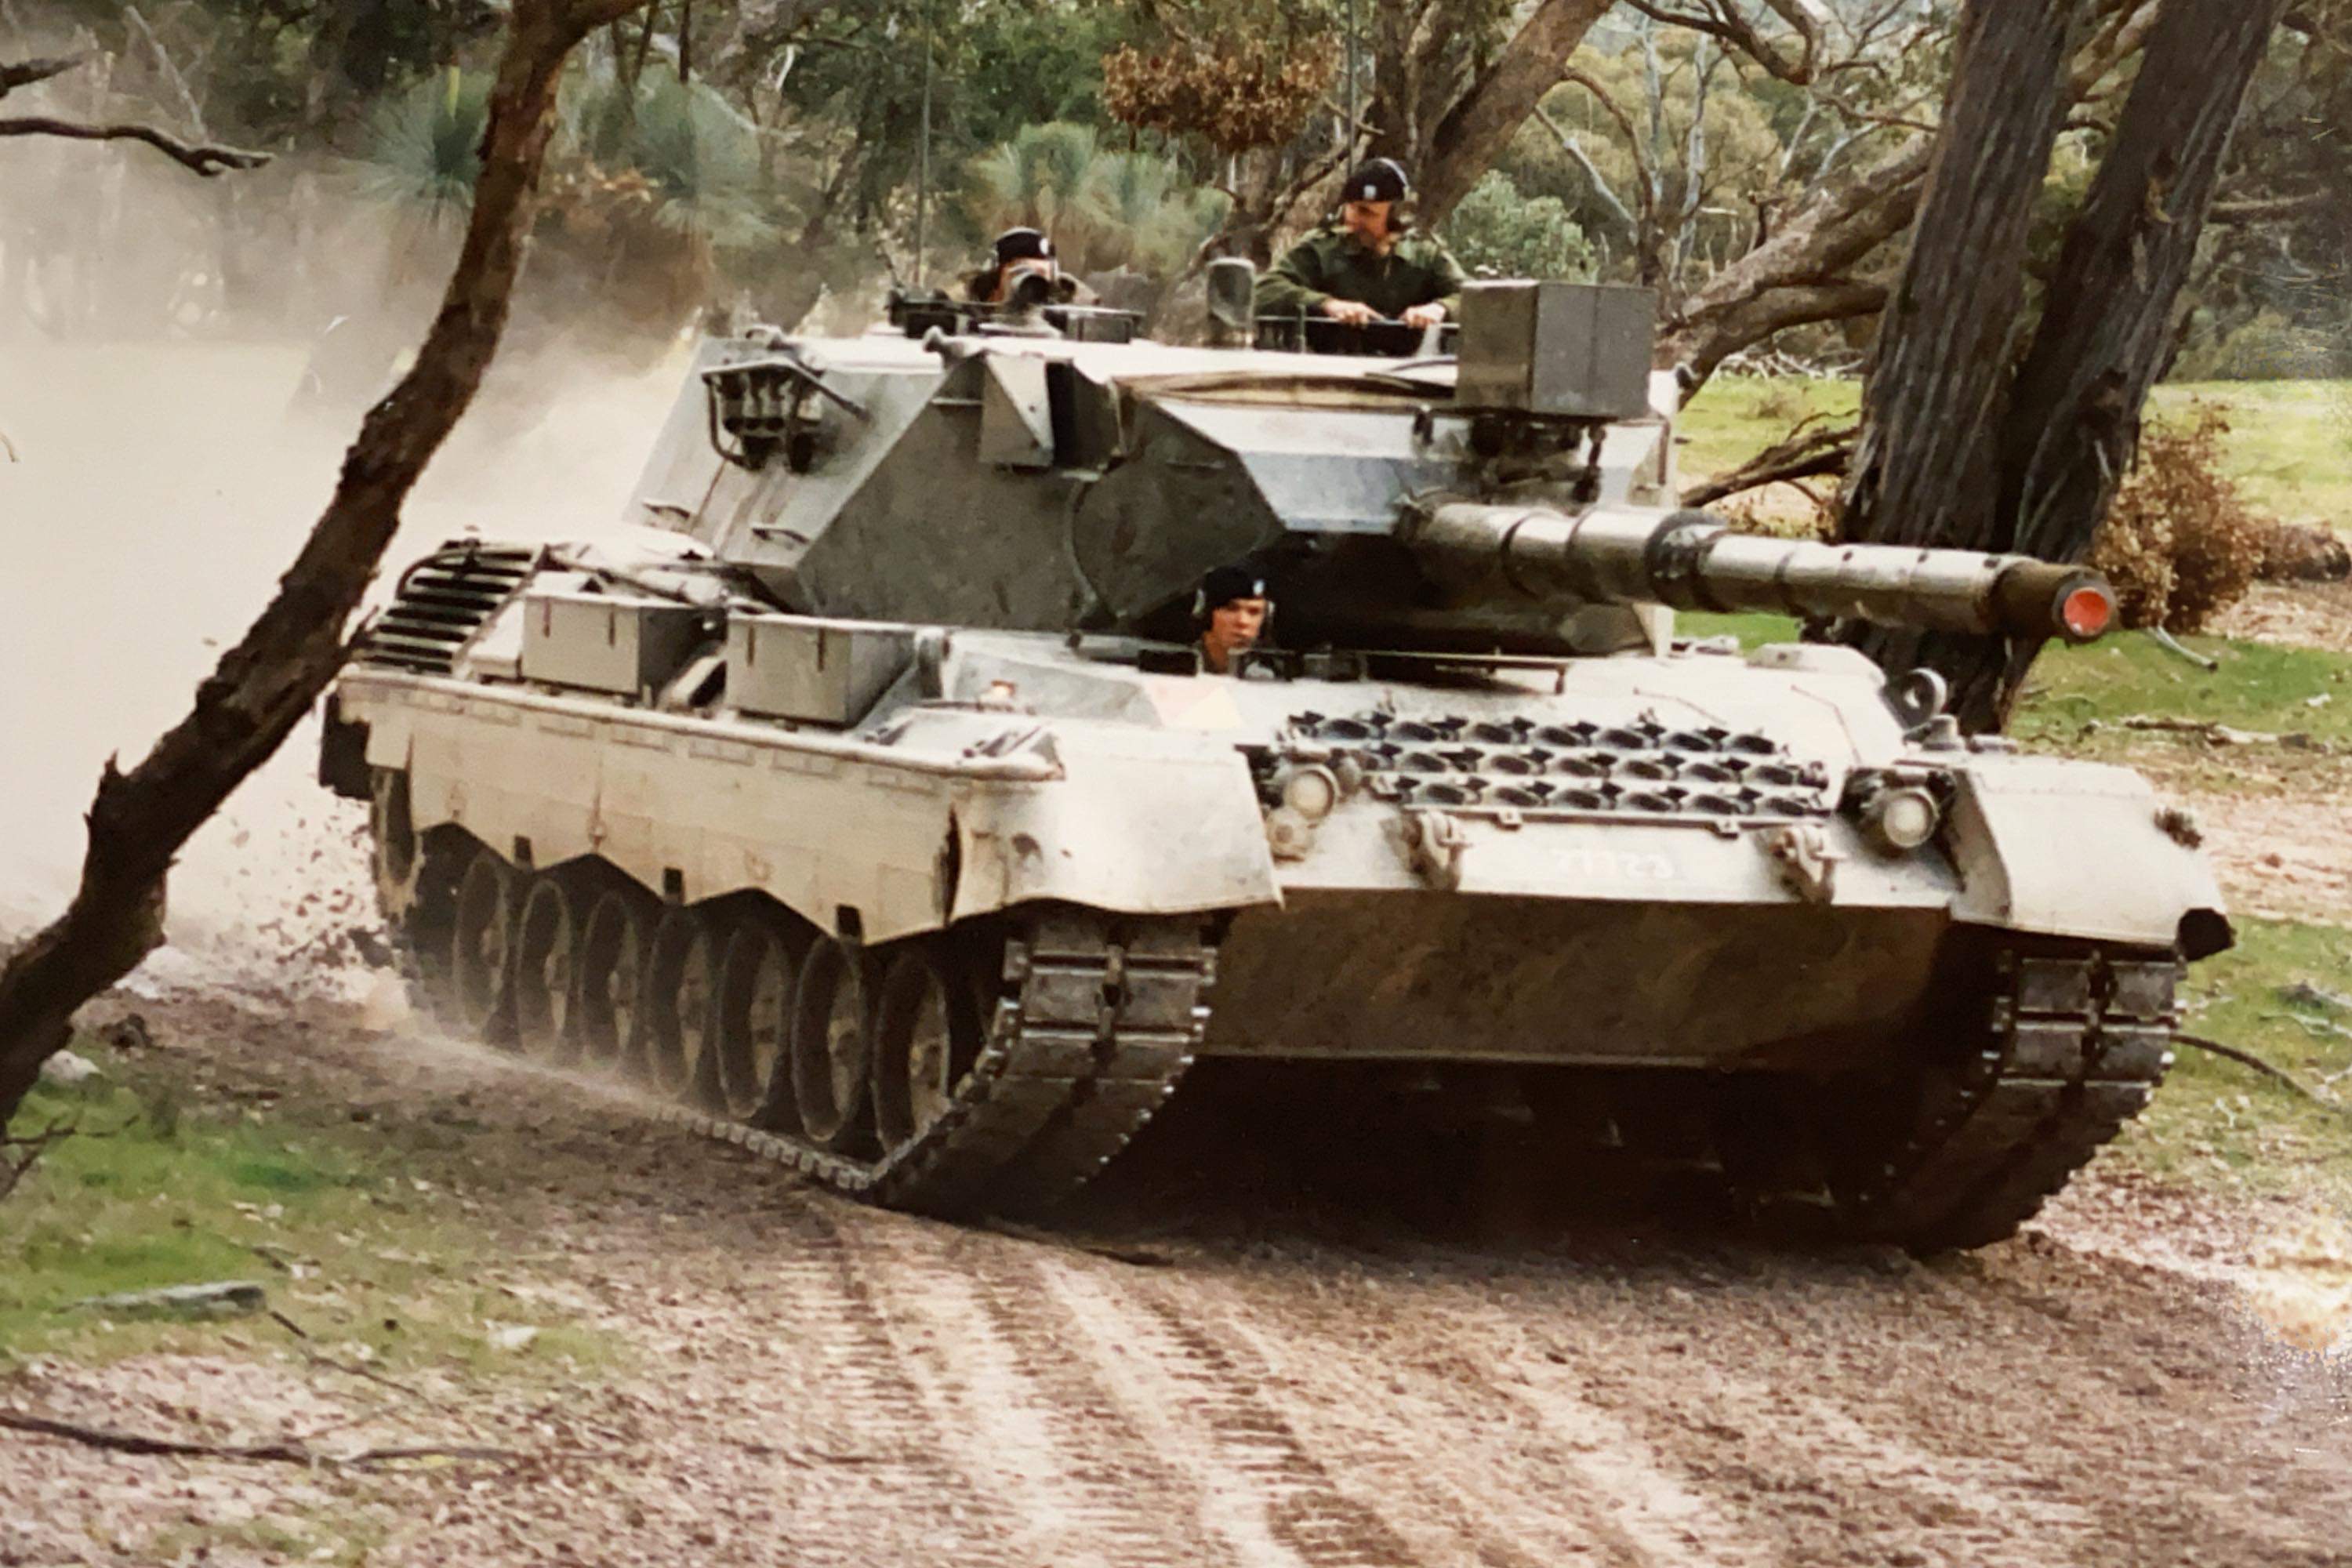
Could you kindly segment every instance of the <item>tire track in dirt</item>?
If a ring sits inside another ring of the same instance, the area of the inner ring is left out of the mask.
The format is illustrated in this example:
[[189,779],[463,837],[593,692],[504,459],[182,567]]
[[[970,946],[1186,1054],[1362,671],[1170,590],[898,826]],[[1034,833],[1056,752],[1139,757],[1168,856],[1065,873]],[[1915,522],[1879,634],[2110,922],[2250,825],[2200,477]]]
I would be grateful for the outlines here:
[[1244,1279],[1194,1281],[1187,1289],[1196,1315],[1248,1345],[1268,1371],[1265,1391],[1317,1451],[1358,1452],[1360,1469],[1393,1466],[1396,1484],[1382,1498],[1398,1529],[1454,1542],[1463,1561],[1545,1563],[1597,1561],[1613,1564],[1701,1565],[1759,1561],[1753,1539],[1622,1420],[1578,1394],[1571,1369],[1465,1354],[1461,1343],[1475,1314],[1458,1302],[1428,1320],[1393,1301],[1300,1302]]
[[868,1285],[887,1300],[890,1317],[920,1333],[907,1374],[924,1385],[934,1410],[952,1414],[959,1449],[983,1458],[1000,1501],[1019,1514],[1023,1528],[1008,1547],[1057,1568],[1175,1568],[1197,1561],[1190,1487],[1118,1405],[1104,1382],[1071,1349],[1026,1245],[895,1216],[860,1216],[862,1255],[872,1264]]
[[1441,1558],[1417,1549],[1376,1506],[1349,1494],[1266,1394],[1265,1373],[1202,1322],[1198,1281],[1185,1280],[1178,1301],[1157,1281],[1134,1284],[1105,1271],[1055,1261],[1042,1270],[1076,1336],[1129,1412],[1165,1452],[1181,1457],[1196,1479],[1199,1522],[1223,1550],[1214,1557],[1255,1568],[1387,1568],[1439,1561],[1492,1563],[1495,1568],[1532,1568],[1538,1563],[1503,1541],[1460,1540]]
[[909,1335],[877,1289],[864,1225],[849,1237],[826,1211],[831,1201],[812,1193],[784,1214],[765,1280],[784,1317],[799,1329],[795,1349],[810,1363],[812,1419],[832,1442],[830,1471],[855,1476],[855,1481],[794,1488],[793,1515],[809,1526],[793,1546],[794,1561],[869,1568],[891,1541],[961,1563],[1010,1565],[1033,1561],[1004,1550],[1019,1532],[996,1500],[954,1457],[973,1451],[937,1419],[922,1387],[910,1373]]

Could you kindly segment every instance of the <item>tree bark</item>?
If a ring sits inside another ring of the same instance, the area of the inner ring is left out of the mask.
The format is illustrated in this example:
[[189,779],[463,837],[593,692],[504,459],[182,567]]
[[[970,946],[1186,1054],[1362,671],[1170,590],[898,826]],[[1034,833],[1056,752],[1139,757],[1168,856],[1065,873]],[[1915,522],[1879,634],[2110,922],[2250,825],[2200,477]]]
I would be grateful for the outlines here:
[[4,1126],[37,1078],[40,1062],[67,1044],[72,1015],[86,1001],[121,978],[162,941],[165,879],[173,856],[236,785],[272,753],[323,690],[346,656],[342,632],[397,525],[402,501],[475,394],[499,340],[522,260],[543,155],[553,127],[557,81],[569,50],[589,31],[628,12],[643,0],[516,0],[491,98],[482,165],[468,231],[439,312],[411,371],[366,416],[325,510],[261,616],[199,688],[191,710],[128,774],[105,767],[88,819],[88,846],[79,886],[66,913],[15,951],[0,969],[0,1124]]
[[[1706,384],[1726,358],[1789,327],[1872,313],[1856,306],[1853,268],[1914,226],[1938,138],[1916,133],[1872,163],[1828,183],[1776,226],[1769,238],[1699,287],[1665,319],[1660,337],[1660,366],[1676,370],[1687,395]],[[2092,8],[2088,37],[2073,54],[2064,82],[2068,104],[2081,105],[2129,58],[2142,50],[2159,10],[2153,0],[2099,0]],[[1737,44],[1739,28],[1712,28]],[[1710,0],[1710,12],[1728,11]]]
[[1547,93],[1566,78],[1570,59],[1595,22],[1611,8],[1613,0],[1543,0],[1469,89],[1440,118],[1428,137],[1418,176],[1416,204],[1423,223],[1438,224],[1496,160]]
[[[2147,32],[2141,66],[2086,202],[2070,226],[2031,345],[2013,371],[2009,341],[2022,288],[2022,234],[2030,187],[2011,214],[1996,210],[1999,189],[1946,184],[1945,163],[1970,148],[1957,112],[1948,120],[1937,175],[1865,397],[1865,433],[1847,489],[1843,535],[1851,540],[2019,552],[2063,562],[2084,558],[2137,447],[2142,405],[2168,355],[2177,305],[2210,205],[2231,128],[2285,0],[2168,0]],[[1993,730],[2004,724],[2040,643],[1866,627],[1849,638],[1891,670],[1926,663],[1947,675],[1963,729]],[[2022,26],[2027,7],[2001,0],[1971,0],[1970,21],[1997,15],[1996,31]],[[1954,278],[1956,255],[1979,277]],[[1977,71],[1964,53],[1963,79]]]
[[2063,79],[2074,0],[1972,0],[1962,19],[1956,71],[1913,245],[1886,311],[1878,353],[1864,391],[1863,439],[1844,492],[1842,531],[1848,539],[1984,548],[1992,532],[1998,427],[2003,413],[2011,346],[2023,301],[2029,220],[2064,119]]

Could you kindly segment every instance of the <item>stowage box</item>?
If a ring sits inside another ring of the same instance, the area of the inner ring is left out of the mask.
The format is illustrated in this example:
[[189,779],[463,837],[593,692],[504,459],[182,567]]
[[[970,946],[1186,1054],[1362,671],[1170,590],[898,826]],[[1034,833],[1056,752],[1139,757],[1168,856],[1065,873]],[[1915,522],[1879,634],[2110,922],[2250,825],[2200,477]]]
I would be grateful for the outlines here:
[[526,594],[520,673],[525,679],[635,697],[646,696],[674,675],[700,635],[700,613],[694,605],[599,593],[535,590]]
[[1455,401],[1459,406],[1595,420],[1633,420],[1648,413],[1648,388],[1655,328],[1654,293],[1638,287],[1524,280],[1470,284],[1464,289]]
[[728,688],[731,703],[745,713],[822,724],[847,726],[861,719],[913,659],[915,626],[867,621],[736,613],[729,617],[727,647]]

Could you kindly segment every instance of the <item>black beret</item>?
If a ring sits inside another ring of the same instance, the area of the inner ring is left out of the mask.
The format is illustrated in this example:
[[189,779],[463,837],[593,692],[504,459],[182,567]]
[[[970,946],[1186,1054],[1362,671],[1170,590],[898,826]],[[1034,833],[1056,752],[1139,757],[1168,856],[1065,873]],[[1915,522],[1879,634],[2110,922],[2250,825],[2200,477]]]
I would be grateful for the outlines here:
[[1388,158],[1372,158],[1359,165],[1348,174],[1340,197],[1341,202],[1369,201],[1399,202],[1408,195],[1409,183],[1402,165]]
[[1266,597],[1266,586],[1263,575],[1254,568],[1239,565],[1226,565],[1213,568],[1204,575],[1201,586],[1201,606],[1203,614],[1244,599]]
[[995,261],[1000,267],[1020,259],[1050,259],[1053,255],[1053,247],[1048,237],[1037,229],[1024,226],[1009,229],[996,237],[992,247]]

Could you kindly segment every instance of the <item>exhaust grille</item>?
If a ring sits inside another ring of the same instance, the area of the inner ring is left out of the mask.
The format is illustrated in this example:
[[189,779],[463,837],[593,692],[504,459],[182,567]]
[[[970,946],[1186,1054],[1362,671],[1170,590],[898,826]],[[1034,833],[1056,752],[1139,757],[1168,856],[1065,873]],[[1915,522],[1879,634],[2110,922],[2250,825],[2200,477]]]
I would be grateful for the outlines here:
[[366,631],[357,653],[360,662],[430,674],[452,674],[457,655],[492,615],[510,598],[529,576],[539,556],[535,549],[454,541],[411,566],[399,583],[394,601]]

